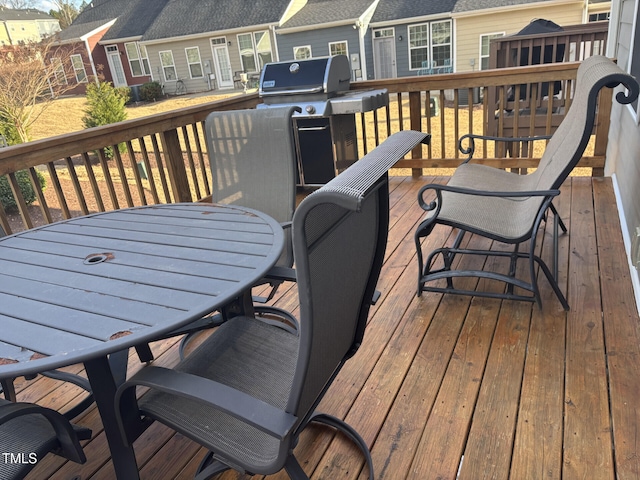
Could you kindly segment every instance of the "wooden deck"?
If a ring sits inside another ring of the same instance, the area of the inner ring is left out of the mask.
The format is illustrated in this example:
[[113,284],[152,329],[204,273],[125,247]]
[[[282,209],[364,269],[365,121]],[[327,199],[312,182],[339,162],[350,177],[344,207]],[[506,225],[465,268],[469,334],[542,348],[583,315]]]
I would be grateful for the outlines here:
[[[416,191],[423,183],[447,179],[392,177],[391,222],[387,256],[379,286],[382,298],[373,308],[362,348],[343,370],[321,404],[321,410],[347,419],[371,446],[377,479],[605,479],[640,479],[640,360],[639,323],[610,180],[573,177],[566,182],[557,205],[570,233],[560,238],[560,282],[572,309],[564,313],[543,277],[540,281],[544,301],[542,311],[534,304],[428,293],[417,299],[415,293],[417,277],[413,232],[422,214],[416,202]],[[190,478],[204,452],[187,439],[156,423],[134,444],[143,480]],[[313,479],[367,479],[360,454],[343,438],[322,427],[309,427],[302,436],[295,453]],[[95,437],[84,446],[89,461],[82,467],[50,456],[40,462],[29,479],[113,479],[113,472],[99,417],[93,408],[77,420],[93,429]],[[78,391],[45,378],[19,382],[19,398],[63,409]],[[175,340],[155,344],[156,362],[169,366],[177,361]],[[277,305],[296,309],[295,289],[280,288]],[[435,246],[450,241],[451,229],[441,228],[426,240]],[[542,242],[543,257],[549,259],[548,242]],[[470,238],[470,244],[487,245],[483,239]],[[141,368],[135,358],[131,357],[131,371]],[[497,288],[483,281],[480,288]],[[223,478],[245,478],[227,474]]]

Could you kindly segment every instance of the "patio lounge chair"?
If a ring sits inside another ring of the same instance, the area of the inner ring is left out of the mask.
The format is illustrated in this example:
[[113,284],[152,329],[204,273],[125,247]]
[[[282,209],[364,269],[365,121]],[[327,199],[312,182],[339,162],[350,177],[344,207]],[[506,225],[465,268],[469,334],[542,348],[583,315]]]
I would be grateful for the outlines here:
[[[318,421],[338,428],[359,445],[367,459],[370,478],[374,477],[368,446],[353,428],[335,417],[315,412],[316,407],[345,362],[356,352],[362,342],[371,301],[382,266],[388,233],[389,209],[387,169],[429,135],[413,131],[405,131],[396,134],[300,203],[293,218],[293,239],[300,304],[300,327],[298,331],[290,331],[254,318],[238,316],[227,321],[199,347],[173,370],[151,366],[145,367],[119,388],[116,398],[116,410],[122,410],[121,398],[130,398],[132,388],[139,384],[151,388],[138,402],[140,415],[160,421],[209,449],[212,453],[205,457],[196,478],[203,479],[229,468],[256,474],[272,474],[284,468],[292,479],[308,479],[292,452],[301,432],[310,421]],[[124,408],[123,416],[132,413]]]
[[77,463],[86,463],[86,458],[78,440],[85,440],[91,438],[91,430],[71,424],[64,416],[53,410],[29,403],[14,403],[0,398],[0,450],[3,454],[0,458],[0,477],[4,480],[21,479],[50,451]]
[[[414,232],[419,267],[418,296],[424,291],[429,291],[533,301],[542,307],[537,282],[536,263],[540,268],[566,311],[570,308],[557,283],[557,257],[558,225],[566,232],[566,227],[559,218],[551,200],[560,193],[559,188],[580,159],[590,138],[595,119],[598,93],[604,87],[613,88],[622,83],[628,91],[616,94],[617,101],[624,104],[633,102],[638,96],[638,82],[604,56],[593,56],[583,61],[578,70],[573,99],[567,115],[548,143],[537,169],[531,174],[521,175],[478,164],[469,163],[473,155],[474,139],[486,139],[500,141],[529,141],[536,138],[503,138],[466,135],[461,138],[460,149],[470,157],[455,171],[447,185],[430,184],[423,187],[418,194],[419,205],[429,213]],[[510,270],[507,274],[490,271],[453,269],[453,261],[458,254],[472,254],[510,257]],[[536,253],[536,237],[541,221],[546,220],[549,209],[554,215],[553,244],[554,256],[553,273]],[[447,225],[460,230],[453,246],[435,249],[423,262],[422,239],[430,234],[437,224]],[[507,288],[503,294],[455,288],[454,283],[455,277],[479,277],[506,282]],[[465,249],[460,246],[466,231],[514,246],[513,252]],[[516,265],[518,259],[527,259],[529,264],[529,280],[515,278]],[[426,193],[434,191],[437,199],[433,202],[426,200]],[[433,264],[438,256],[442,257],[443,267],[436,269]],[[531,295],[514,293],[514,286],[529,291]],[[528,251],[519,251],[518,246],[529,240]],[[470,147],[464,150],[461,143],[469,140]],[[446,285],[430,283],[445,279]]]

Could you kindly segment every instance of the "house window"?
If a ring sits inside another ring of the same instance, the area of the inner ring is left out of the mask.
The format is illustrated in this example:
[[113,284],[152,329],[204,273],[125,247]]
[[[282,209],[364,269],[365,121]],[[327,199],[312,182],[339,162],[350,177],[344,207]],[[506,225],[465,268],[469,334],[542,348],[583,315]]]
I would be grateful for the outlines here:
[[452,52],[451,43],[451,21],[442,21],[440,22],[431,22],[431,38],[432,48],[431,57],[434,62],[434,65],[441,66],[451,66],[451,50]]
[[242,34],[237,36],[243,70],[246,72],[256,72],[262,69],[265,64],[272,61],[271,42],[267,31]]
[[146,48],[144,45],[140,45],[138,44],[139,51],[140,53],[140,57],[142,61],[143,71],[144,75],[151,76],[151,69]]
[[429,58],[429,24],[423,24],[421,25],[417,25],[409,26],[409,47],[410,69],[418,69],[422,67],[424,62],[428,62]]
[[131,74],[134,76],[141,76],[150,75],[150,70],[145,46],[140,46],[136,43],[126,43],[125,48],[130,66]]
[[333,42],[329,43],[329,52],[331,56],[336,55],[347,55],[348,57],[348,45],[347,41],[342,41],[338,42]]
[[186,58],[190,74],[190,78],[203,78],[203,72],[201,59],[198,47],[190,47],[185,49]]
[[68,84],[62,61],[58,58],[51,58],[50,62],[53,66],[53,74],[57,83],[60,84]]
[[163,71],[165,81],[170,81],[177,80],[177,75],[173,55],[171,50],[166,51],[160,51],[159,54],[161,64]]
[[491,33],[493,34],[480,35],[480,69],[485,70],[489,68],[490,48],[490,41],[495,38],[499,38],[505,35],[503,33]]
[[609,12],[603,12],[599,13],[589,14],[589,18],[588,21],[591,22],[604,21],[608,21],[609,19]]
[[273,61],[272,57],[271,46],[271,40],[268,32],[264,31],[265,32],[258,32],[254,33],[254,37],[257,55],[258,56],[260,71],[264,65]]
[[394,30],[391,28],[387,28],[389,29],[384,29],[376,30],[373,32],[374,36],[374,38],[384,38],[393,37],[394,35]]
[[312,57],[311,46],[307,45],[305,46],[299,46],[293,47],[294,59],[299,60],[307,59]]
[[76,79],[78,83],[83,83],[87,82],[87,77],[86,72],[84,67],[84,63],[80,54],[75,54],[70,56],[71,63],[75,74]]

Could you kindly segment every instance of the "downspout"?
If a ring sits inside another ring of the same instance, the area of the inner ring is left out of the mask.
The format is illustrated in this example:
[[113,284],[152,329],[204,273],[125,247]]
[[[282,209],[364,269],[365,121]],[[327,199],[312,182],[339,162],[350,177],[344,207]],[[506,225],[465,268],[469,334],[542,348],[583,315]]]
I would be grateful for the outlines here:
[[99,82],[96,69],[93,58],[91,50],[89,44],[88,39],[85,38],[84,41],[91,67],[91,68],[96,84],[99,84]]
[[356,22],[356,24],[359,29],[359,45],[361,62],[360,60],[362,79],[364,80],[368,80],[367,70],[367,66],[365,46],[364,38],[368,30],[370,22],[374,14],[380,0],[375,0],[365,11]]
[[274,43],[275,55],[275,59],[274,61],[278,62],[279,60],[279,50],[277,40],[277,34],[275,28],[275,24],[274,26],[273,24],[269,26],[270,31],[272,32],[272,36]]

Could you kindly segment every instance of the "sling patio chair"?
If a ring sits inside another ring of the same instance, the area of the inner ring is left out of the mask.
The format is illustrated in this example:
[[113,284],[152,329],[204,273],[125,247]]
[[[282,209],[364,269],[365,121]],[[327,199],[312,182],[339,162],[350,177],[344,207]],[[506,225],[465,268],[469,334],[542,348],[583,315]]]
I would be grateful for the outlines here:
[[[293,256],[291,237],[291,224],[296,202],[296,160],[293,133],[292,115],[298,109],[294,107],[279,107],[275,108],[210,112],[205,121],[205,137],[212,175],[212,203],[231,204],[255,209],[267,214],[279,222],[284,227],[285,241],[283,251],[270,277],[262,280],[259,285],[271,285],[266,297],[254,296],[254,301],[263,304],[272,298],[279,286],[286,280],[295,281],[295,274],[292,270]],[[171,336],[186,334],[180,344],[180,356],[184,357],[186,346],[197,332],[216,326],[225,321],[226,313],[216,313],[196,321],[169,334]],[[289,320],[288,314],[281,315],[280,309],[265,304],[254,307],[260,314]],[[140,359],[151,360],[143,355]]]
[[0,458],[0,478],[4,480],[21,479],[48,453],[54,453],[77,463],[86,463],[86,458],[79,441],[91,438],[91,429],[71,424],[64,416],[53,410],[30,403],[21,402],[15,403],[0,398],[0,450],[3,454]]
[[373,479],[373,468],[368,446],[355,430],[340,419],[314,411],[343,365],[358,349],[363,339],[371,302],[384,258],[389,224],[388,169],[429,135],[413,131],[405,131],[396,134],[300,203],[293,218],[293,240],[300,305],[300,328],[294,331],[263,322],[257,317],[236,316],[223,323],[209,338],[173,369],[146,366],[119,388],[116,397],[116,409],[122,417],[131,418],[135,389],[138,385],[150,388],[137,402],[139,416],[160,421],[210,450],[201,463],[196,479],[205,479],[229,468],[254,474],[272,474],[284,469],[292,479],[308,479],[292,452],[300,433],[312,420],[338,428],[359,446],[367,460],[369,475]]
[[[566,233],[566,228],[551,201],[560,193],[560,187],[581,158],[590,138],[596,116],[598,92],[604,87],[613,88],[621,84],[627,89],[617,93],[616,100],[623,104],[632,103],[638,96],[638,82],[603,55],[585,59],[578,68],[574,96],[566,116],[549,141],[536,171],[526,175],[520,175],[485,165],[470,163],[474,149],[474,139],[484,139],[507,142],[536,140],[542,137],[518,138],[489,137],[470,134],[460,137],[460,150],[470,156],[455,171],[447,185],[430,184],[422,187],[418,195],[419,204],[428,213],[415,232],[419,273],[417,294],[428,291],[520,300],[535,301],[541,309],[541,299],[537,283],[536,263],[547,278],[564,309],[569,311],[569,306],[557,283],[558,226]],[[454,260],[458,254],[508,257],[510,261],[509,273],[479,270],[457,270],[453,268]],[[536,236],[542,221],[547,219],[548,210],[554,214],[553,235],[553,273],[536,252]],[[423,261],[422,240],[429,235],[439,223],[459,230],[453,246],[434,249]],[[478,277],[506,282],[507,289],[502,293],[460,289],[455,287],[454,280],[458,277]],[[512,252],[461,248],[462,238],[468,232],[514,246]],[[516,278],[516,265],[519,258],[528,260],[529,280]],[[519,251],[519,245],[529,240],[528,251]],[[522,288],[532,294],[516,294],[514,287]],[[426,200],[428,192],[435,192],[436,200]],[[469,148],[463,148],[462,142],[469,141]],[[441,257],[442,263],[435,263]]]

